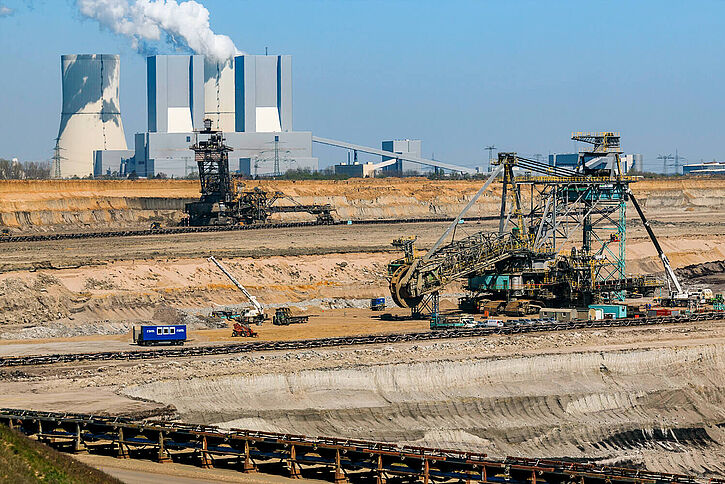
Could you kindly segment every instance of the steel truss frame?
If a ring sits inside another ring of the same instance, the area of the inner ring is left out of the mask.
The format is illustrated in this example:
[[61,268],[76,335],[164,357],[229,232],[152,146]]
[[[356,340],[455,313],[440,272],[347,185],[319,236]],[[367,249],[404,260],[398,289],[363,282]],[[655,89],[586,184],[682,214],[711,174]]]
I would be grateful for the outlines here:
[[[625,248],[626,244],[626,193],[628,182],[605,180],[596,180],[588,182],[572,181],[563,178],[555,181],[545,176],[538,180],[532,177],[520,181],[515,179],[513,184],[528,188],[529,208],[521,215],[532,234],[534,249],[550,248],[559,255],[565,251],[574,248],[574,254],[595,260],[595,280],[600,281],[626,278]],[[581,245],[577,247],[574,243],[578,236]]]

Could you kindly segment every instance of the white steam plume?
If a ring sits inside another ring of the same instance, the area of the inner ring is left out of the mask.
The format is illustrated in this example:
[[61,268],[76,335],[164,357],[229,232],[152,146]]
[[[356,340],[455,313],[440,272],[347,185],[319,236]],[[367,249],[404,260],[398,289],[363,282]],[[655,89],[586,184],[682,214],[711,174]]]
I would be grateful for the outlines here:
[[4,17],[11,16],[14,12],[14,10],[8,7],[1,2],[0,3],[0,17]]
[[183,1],[179,3],[175,0],[77,0],[78,8],[83,16],[96,20],[112,31],[130,38],[134,48],[140,51],[146,50],[146,44],[154,42],[166,42],[177,47],[181,46],[204,56],[212,63],[223,63],[240,53],[229,36],[216,34],[211,30],[209,22],[209,11],[201,4],[193,0]]

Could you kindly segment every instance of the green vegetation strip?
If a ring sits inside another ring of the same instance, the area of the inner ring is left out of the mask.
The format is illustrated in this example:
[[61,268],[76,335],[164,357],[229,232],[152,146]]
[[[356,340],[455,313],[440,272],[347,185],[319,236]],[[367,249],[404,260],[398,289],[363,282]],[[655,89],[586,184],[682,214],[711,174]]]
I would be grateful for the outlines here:
[[79,462],[70,457],[4,426],[0,424],[0,483],[22,484],[26,483],[83,484],[121,483],[122,482],[100,471]]

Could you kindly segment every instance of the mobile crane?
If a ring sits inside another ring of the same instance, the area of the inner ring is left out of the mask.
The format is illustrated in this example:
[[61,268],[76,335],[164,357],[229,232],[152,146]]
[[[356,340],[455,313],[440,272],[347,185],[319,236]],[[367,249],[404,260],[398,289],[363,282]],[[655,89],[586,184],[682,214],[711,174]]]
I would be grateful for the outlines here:
[[683,288],[674,271],[667,256],[660,245],[652,229],[631,189],[627,188],[627,194],[638,214],[653,244],[664,267],[669,289],[669,295],[660,298],[661,304],[665,306],[687,306],[690,300],[699,299],[695,293],[692,293],[688,290]]
[[249,300],[253,307],[242,310],[243,311],[237,321],[243,324],[262,324],[267,318],[267,317],[262,306],[257,300],[255,296],[250,293],[241,283],[236,280],[223,264],[212,256],[207,259],[214,263],[232,282],[245,296]]

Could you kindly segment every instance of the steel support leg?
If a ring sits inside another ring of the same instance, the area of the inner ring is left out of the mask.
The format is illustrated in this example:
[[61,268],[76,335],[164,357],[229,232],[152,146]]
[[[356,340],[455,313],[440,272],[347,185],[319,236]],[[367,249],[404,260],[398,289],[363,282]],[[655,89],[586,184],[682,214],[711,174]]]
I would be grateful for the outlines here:
[[301,474],[299,465],[296,461],[296,450],[293,444],[290,449],[290,455],[287,462],[287,466],[290,478],[297,479],[301,478]]
[[376,480],[376,484],[386,484],[386,479],[384,475],[383,464],[383,459],[382,455],[378,455],[377,459]]
[[128,450],[124,443],[123,427],[119,427],[117,431],[117,448],[116,457],[122,459],[128,459],[129,456]]
[[202,448],[200,458],[201,456],[201,468],[213,468],[213,462],[211,458],[208,453],[207,439],[206,436],[203,436],[202,443]]
[[172,460],[167,452],[165,448],[164,441],[164,435],[163,431],[159,431],[158,438],[158,449],[157,462],[164,463],[171,462]]
[[257,472],[257,469],[253,462],[251,458],[249,446],[249,441],[245,439],[244,450],[244,460],[242,468],[242,472],[247,473],[253,473]]
[[38,420],[37,424],[38,426],[38,439],[39,441],[44,443],[49,444],[49,439],[43,436],[43,428],[42,421]]
[[82,440],[81,435],[81,428],[79,423],[76,423],[76,430],[73,448],[73,452],[76,453],[87,452],[87,449]]
[[335,484],[348,484],[349,481],[343,470],[341,466],[341,460],[340,451],[341,450],[337,449],[335,459],[335,471],[334,480]]

